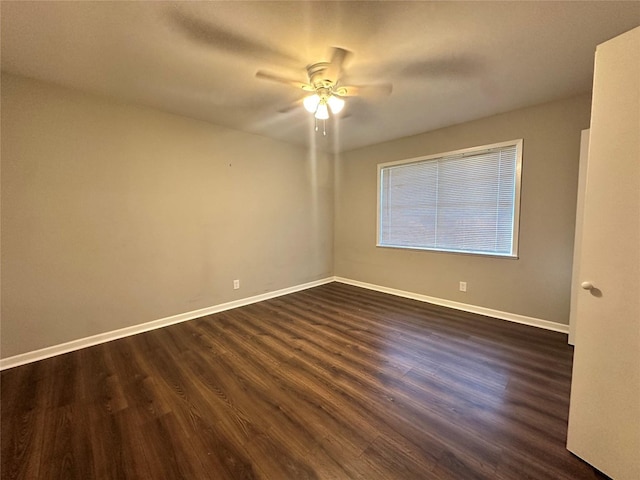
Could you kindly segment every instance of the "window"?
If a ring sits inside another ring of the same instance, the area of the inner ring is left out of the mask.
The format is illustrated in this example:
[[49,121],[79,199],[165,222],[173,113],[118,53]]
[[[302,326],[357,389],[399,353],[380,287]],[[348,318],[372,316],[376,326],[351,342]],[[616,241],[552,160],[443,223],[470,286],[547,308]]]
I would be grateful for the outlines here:
[[513,141],[414,159],[378,165],[378,246],[517,257],[517,251],[522,139]]

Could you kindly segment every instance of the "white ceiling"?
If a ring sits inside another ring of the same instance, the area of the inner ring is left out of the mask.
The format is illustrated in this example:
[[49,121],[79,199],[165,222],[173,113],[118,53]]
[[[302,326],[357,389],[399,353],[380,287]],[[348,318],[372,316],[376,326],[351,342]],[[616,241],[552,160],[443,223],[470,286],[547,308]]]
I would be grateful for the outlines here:
[[[513,2],[267,2],[1,2],[1,55],[2,70],[128,101],[297,144],[345,151],[591,90],[595,46],[640,24],[640,2]],[[330,46],[340,46],[354,52],[346,65],[345,82],[352,84],[393,83],[391,96],[380,98],[349,98],[342,119],[327,124],[327,136],[312,131],[313,117],[300,107],[285,113],[279,112],[303,95],[291,86],[254,78],[258,69],[306,81],[305,65],[329,60]]]

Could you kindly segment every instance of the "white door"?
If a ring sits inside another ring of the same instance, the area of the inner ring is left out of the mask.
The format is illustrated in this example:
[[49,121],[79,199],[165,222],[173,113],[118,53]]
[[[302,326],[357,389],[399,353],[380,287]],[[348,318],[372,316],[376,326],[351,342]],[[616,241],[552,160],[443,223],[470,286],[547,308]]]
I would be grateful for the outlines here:
[[593,98],[579,274],[572,280],[584,286],[577,298],[577,315],[574,360],[567,447],[571,451],[614,479],[640,480],[640,27],[597,46]]

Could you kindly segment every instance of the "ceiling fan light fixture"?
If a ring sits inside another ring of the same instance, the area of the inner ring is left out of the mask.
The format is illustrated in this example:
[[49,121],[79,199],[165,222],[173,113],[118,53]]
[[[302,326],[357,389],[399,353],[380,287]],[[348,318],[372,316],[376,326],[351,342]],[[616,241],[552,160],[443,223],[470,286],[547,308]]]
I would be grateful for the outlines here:
[[337,114],[343,109],[345,102],[344,100],[336,96],[333,95],[328,98],[328,102],[327,102],[333,114]]
[[316,111],[315,112],[315,118],[317,119],[324,120],[329,119],[329,114],[327,106],[327,104],[323,102],[320,102],[318,106]]
[[315,113],[318,108],[319,105],[321,100],[319,96],[316,94],[314,94],[305,98],[304,97],[303,103],[304,107],[307,111],[311,113]]
[[[298,106],[302,103],[305,110],[314,115],[315,119],[315,128],[318,132],[318,125],[322,123],[324,135],[326,121],[342,112],[346,102],[345,97],[352,97],[360,95],[385,94],[391,94],[391,84],[357,85],[342,85],[344,63],[352,53],[342,47],[333,47],[330,61],[311,64],[306,67],[308,81],[304,82],[264,71],[256,71],[256,77],[276,82],[287,84],[305,92],[303,98],[295,101],[291,107]],[[280,111],[283,112],[290,111],[292,107]]]

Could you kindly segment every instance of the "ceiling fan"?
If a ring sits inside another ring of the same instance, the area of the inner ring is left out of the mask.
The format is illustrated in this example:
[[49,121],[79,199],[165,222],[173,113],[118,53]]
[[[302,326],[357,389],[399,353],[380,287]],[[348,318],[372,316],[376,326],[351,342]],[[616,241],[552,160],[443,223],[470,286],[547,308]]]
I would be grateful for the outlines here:
[[[291,79],[260,70],[255,77],[291,85],[308,93],[302,100],[302,104],[307,111],[314,114],[316,121],[316,131],[318,131],[317,120],[325,121],[330,118],[330,114],[335,115],[342,111],[345,104],[344,97],[363,95],[388,95],[391,91],[391,84],[361,85],[343,85],[341,81],[343,69],[346,59],[352,54],[348,50],[334,46],[330,61],[311,64],[306,67],[308,82],[303,82]],[[323,128],[323,132],[325,135],[327,130]]]

